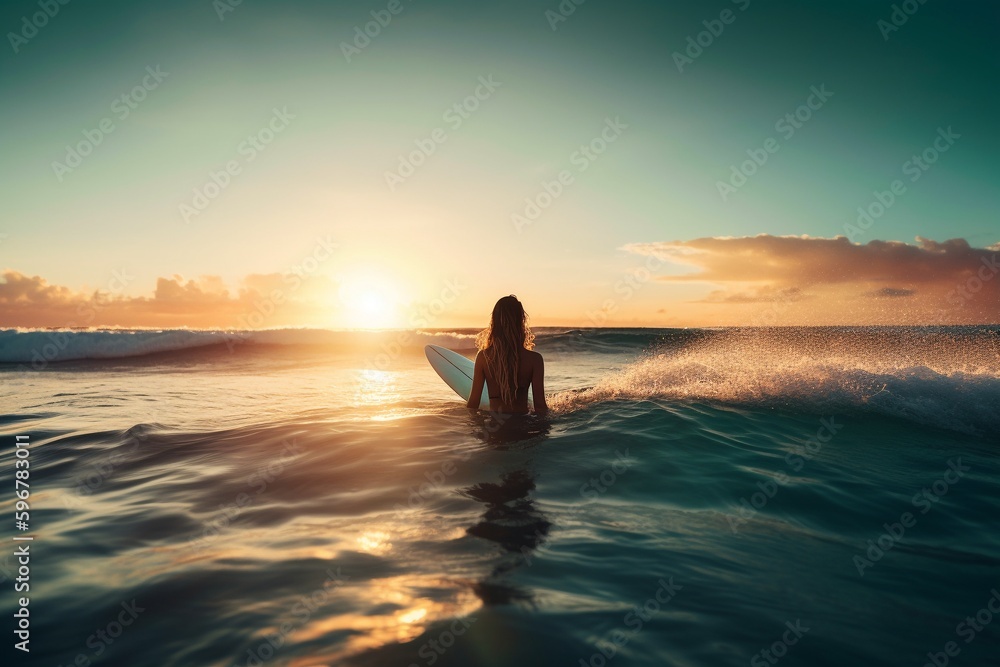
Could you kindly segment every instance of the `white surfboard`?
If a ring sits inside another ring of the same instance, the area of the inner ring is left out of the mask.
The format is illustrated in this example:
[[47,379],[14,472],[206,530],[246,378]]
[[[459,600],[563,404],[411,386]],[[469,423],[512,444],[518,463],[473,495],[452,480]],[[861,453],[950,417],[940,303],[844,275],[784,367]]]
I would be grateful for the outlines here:
[[[430,364],[447,385],[467,402],[472,390],[474,367],[474,361],[454,351],[435,345],[427,345],[424,350]],[[488,386],[484,385],[479,409],[489,410],[489,393]],[[529,386],[528,399],[530,406],[532,399],[531,390]]]
[[[474,366],[474,361],[454,351],[435,345],[426,345],[425,354],[431,366],[450,388],[466,401],[468,401],[472,389]],[[479,409],[488,410],[489,404],[488,389],[484,386]]]

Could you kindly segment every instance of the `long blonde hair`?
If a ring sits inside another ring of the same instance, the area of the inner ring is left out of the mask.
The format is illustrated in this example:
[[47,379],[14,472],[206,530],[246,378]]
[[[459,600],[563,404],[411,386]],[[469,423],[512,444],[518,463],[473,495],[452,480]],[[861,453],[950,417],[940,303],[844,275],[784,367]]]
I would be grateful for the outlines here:
[[494,307],[489,325],[477,335],[476,346],[484,354],[491,376],[497,384],[501,398],[505,404],[513,404],[516,398],[520,353],[521,348],[531,350],[534,346],[534,336],[528,325],[528,316],[522,305],[514,295],[509,295],[498,300]]

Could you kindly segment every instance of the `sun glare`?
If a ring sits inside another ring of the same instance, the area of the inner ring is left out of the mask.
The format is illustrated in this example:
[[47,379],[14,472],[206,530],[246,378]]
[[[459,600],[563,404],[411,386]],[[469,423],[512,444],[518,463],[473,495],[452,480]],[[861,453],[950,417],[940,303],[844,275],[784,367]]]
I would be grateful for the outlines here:
[[343,325],[348,327],[370,329],[398,326],[399,310],[399,300],[398,293],[385,277],[374,275],[355,275],[342,280],[338,294],[340,306],[338,316]]

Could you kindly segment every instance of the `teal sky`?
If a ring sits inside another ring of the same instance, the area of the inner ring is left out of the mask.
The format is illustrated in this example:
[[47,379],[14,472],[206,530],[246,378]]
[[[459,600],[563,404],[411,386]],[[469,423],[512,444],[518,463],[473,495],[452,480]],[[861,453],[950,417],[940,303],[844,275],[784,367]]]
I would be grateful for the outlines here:
[[[999,153],[996,29],[1000,8],[995,2],[927,2],[885,39],[876,22],[892,15],[890,2],[585,2],[553,30],[545,11],[558,11],[559,2],[401,2],[402,10],[348,63],[341,46],[390,2],[274,2],[245,0],[220,20],[213,2],[75,2],[66,5],[15,52],[9,33],[22,33],[22,18],[40,11],[35,2],[6,2],[1,9],[0,85],[3,158],[0,168],[0,266],[76,290],[106,289],[114,269],[134,275],[123,294],[149,297],[160,277],[218,276],[234,291],[246,275],[285,272],[311,254],[320,236],[339,244],[334,257],[317,269],[335,286],[370,284],[399,308],[435,298],[450,278],[469,285],[438,325],[482,321],[497,296],[517,292],[539,324],[581,324],[645,258],[621,249],[628,244],[763,234],[835,237],[895,178],[906,182],[906,191],[858,241],[966,238],[976,248],[1000,241],[996,158]],[[614,321],[645,324],[697,323],[687,304],[714,289],[706,284],[651,282],[622,300]],[[575,179],[537,220],[517,233],[510,218],[564,169]],[[725,202],[717,183],[771,136],[781,148]],[[447,138],[394,192],[384,176],[437,127]],[[231,159],[241,170],[204,211],[185,222],[180,209]],[[52,165],[106,117],[115,128],[60,182]],[[673,56],[727,8],[736,18],[680,73]],[[903,174],[904,162],[932,145],[940,127],[961,135],[915,183]],[[113,111],[112,100],[142,83],[148,65],[170,74],[123,120]],[[834,93],[789,139],[774,124],[806,101],[814,85]],[[582,173],[571,156],[600,134],[608,117],[628,126]],[[295,116],[251,162],[237,147],[271,122],[275,107]],[[456,129],[442,115],[490,76],[500,84]],[[332,316],[329,325],[363,325],[358,318]],[[336,312],[344,294],[331,294],[329,307]],[[664,275],[690,270],[667,266]]]

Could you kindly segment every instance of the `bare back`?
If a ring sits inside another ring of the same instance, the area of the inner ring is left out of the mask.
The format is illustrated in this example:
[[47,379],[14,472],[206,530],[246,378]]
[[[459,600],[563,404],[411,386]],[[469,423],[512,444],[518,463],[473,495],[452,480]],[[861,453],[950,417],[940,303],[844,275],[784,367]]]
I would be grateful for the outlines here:
[[480,352],[476,357],[472,392],[468,407],[473,408],[478,407],[484,383],[489,388],[490,407],[491,411],[513,414],[525,414],[529,412],[527,398],[529,385],[532,391],[535,413],[542,413],[547,411],[544,392],[544,365],[542,356],[536,352],[521,348],[519,360],[514,402],[508,404],[503,401],[498,383],[489,368],[490,364],[486,363],[486,356],[490,354],[489,349]]

